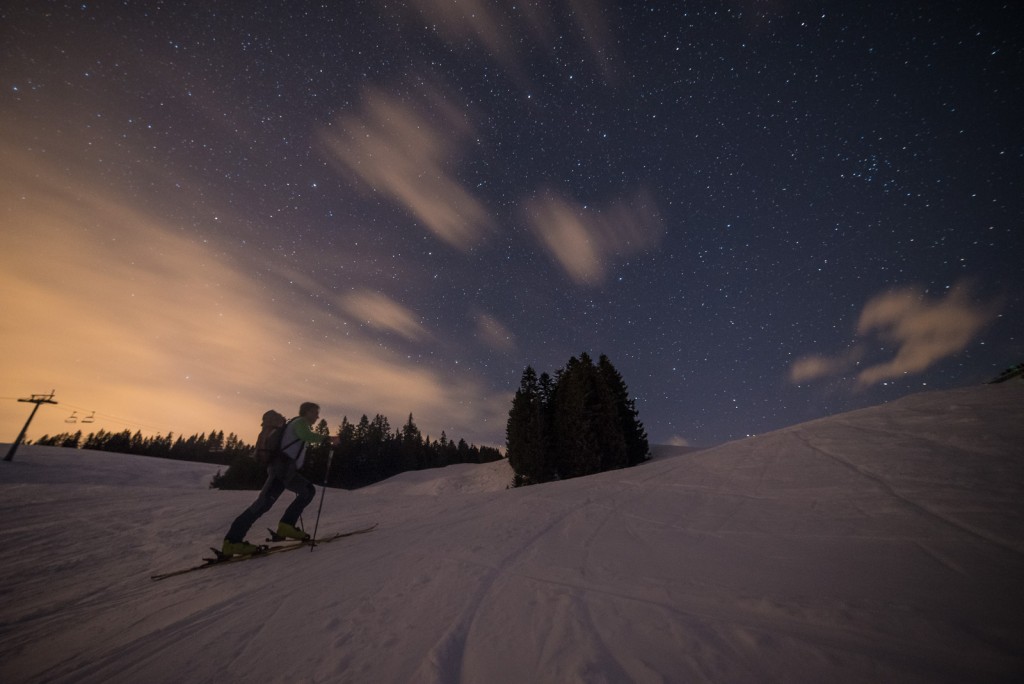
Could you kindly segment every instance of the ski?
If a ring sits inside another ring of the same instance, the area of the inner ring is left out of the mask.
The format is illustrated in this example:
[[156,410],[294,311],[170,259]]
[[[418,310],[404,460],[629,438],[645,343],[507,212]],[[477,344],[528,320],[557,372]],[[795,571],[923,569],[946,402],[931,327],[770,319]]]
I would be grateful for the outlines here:
[[377,522],[369,526],[355,530],[328,535],[322,538],[298,541],[293,539],[290,543],[273,546],[260,546],[261,550],[255,554],[226,557],[219,551],[211,547],[214,557],[210,558],[203,558],[203,563],[173,571],[151,575],[151,579],[156,581],[204,569],[255,559],[262,558],[279,553],[325,544],[347,537],[370,532],[377,527]]
[[275,531],[267,527],[268,537],[264,540],[268,543],[289,542],[301,542],[310,541],[307,539],[303,540],[282,536]]
[[367,527],[345,532],[333,534],[315,539],[298,540],[279,536],[274,531],[268,530],[271,536],[265,540],[270,543],[289,542],[283,546],[272,546],[268,547],[269,551],[296,546],[306,546],[310,545],[314,546],[324,543],[328,543],[337,539],[365,533],[371,531],[377,527],[378,523],[373,523]]

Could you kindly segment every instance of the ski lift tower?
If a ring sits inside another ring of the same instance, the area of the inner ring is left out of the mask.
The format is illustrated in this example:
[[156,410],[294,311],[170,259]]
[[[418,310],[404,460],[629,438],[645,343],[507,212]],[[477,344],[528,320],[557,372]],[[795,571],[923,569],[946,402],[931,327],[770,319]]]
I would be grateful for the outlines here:
[[3,461],[12,461],[15,453],[23,440],[28,428],[38,409],[42,404],[58,404],[53,399],[56,390],[52,390],[49,395],[33,395],[29,398],[18,399],[19,402],[34,403],[35,406],[25,424],[14,443],[13,443]]

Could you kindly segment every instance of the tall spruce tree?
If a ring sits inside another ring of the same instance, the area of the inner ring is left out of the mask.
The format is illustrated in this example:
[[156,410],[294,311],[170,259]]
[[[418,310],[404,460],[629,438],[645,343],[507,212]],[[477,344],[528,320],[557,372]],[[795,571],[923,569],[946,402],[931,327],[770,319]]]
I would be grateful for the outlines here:
[[612,395],[589,355],[584,353],[578,358],[572,357],[560,377],[555,392],[555,422],[558,470],[560,478],[571,478],[626,466],[625,443],[619,427]]
[[513,401],[507,428],[507,454],[516,476],[515,485],[539,483],[556,478],[565,479],[633,465],[647,459],[649,447],[646,435],[624,381],[607,357],[602,355],[596,366],[588,354],[584,353],[578,358],[572,357],[565,367],[556,371],[554,379],[545,372],[538,379],[533,367],[527,367]]
[[423,438],[421,432],[414,422],[413,414],[410,413],[407,423],[401,428],[400,439],[401,465],[403,470],[413,470],[425,467]]
[[551,438],[554,456],[553,461],[559,479],[567,479],[588,474],[588,464],[590,460],[585,411],[585,389],[579,360],[573,356],[562,371],[556,374],[557,381],[553,395]]
[[528,366],[524,371],[519,388],[513,398],[506,429],[506,453],[510,464],[516,474],[515,485],[542,483],[550,479],[551,467],[548,456],[547,441],[542,416],[544,408],[542,404],[536,373],[533,368]]
[[598,368],[604,382],[611,392],[618,420],[625,443],[626,453],[626,466],[638,465],[649,458],[649,445],[647,435],[643,425],[639,420],[634,400],[630,398],[627,386],[621,375],[613,365],[606,355],[601,354],[599,361]]

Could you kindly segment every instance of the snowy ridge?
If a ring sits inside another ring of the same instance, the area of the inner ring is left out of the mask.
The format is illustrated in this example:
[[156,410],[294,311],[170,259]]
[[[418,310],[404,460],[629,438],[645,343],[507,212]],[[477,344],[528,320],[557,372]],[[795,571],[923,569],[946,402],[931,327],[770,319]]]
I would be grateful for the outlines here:
[[[1020,585],[1024,572],[1024,382],[920,395],[702,451],[662,456],[638,468],[510,491],[505,463],[409,473],[357,492],[327,490],[320,530],[332,532],[379,520],[379,530],[340,543],[153,583],[148,574],[194,562],[255,494],[207,489],[215,467],[93,452],[24,447],[12,463],[0,463],[1,557],[0,682],[628,682],[1006,682],[1024,679],[1024,615]],[[283,501],[253,529],[275,521]]]
[[511,485],[514,473],[506,460],[482,464],[457,464],[439,468],[402,473],[387,480],[358,490],[360,494],[373,495],[410,495],[431,496],[498,491],[504,490]]

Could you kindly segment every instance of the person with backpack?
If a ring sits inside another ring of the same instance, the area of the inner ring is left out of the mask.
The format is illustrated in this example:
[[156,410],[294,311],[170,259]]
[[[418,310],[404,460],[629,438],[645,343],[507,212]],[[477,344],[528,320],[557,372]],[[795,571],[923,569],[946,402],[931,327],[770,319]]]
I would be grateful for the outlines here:
[[336,445],[339,441],[338,437],[327,437],[313,433],[312,426],[319,417],[319,405],[307,401],[300,406],[298,417],[286,422],[283,416],[275,411],[264,413],[261,433],[257,440],[256,459],[266,462],[268,476],[257,499],[235,519],[223,541],[222,554],[226,556],[255,554],[261,548],[243,539],[258,518],[269,510],[286,489],[296,494],[295,498],[282,515],[277,528],[277,535],[284,538],[303,540],[309,539],[309,535],[296,526],[301,512],[315,497],[315,486],[299,473],[304,462],[306,446],[329,440]]

